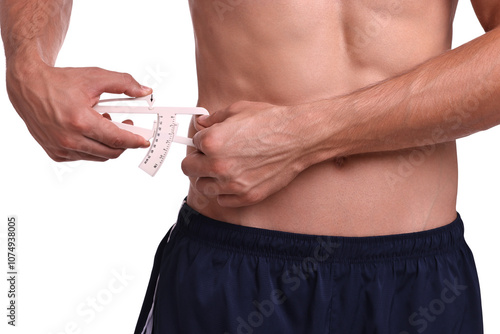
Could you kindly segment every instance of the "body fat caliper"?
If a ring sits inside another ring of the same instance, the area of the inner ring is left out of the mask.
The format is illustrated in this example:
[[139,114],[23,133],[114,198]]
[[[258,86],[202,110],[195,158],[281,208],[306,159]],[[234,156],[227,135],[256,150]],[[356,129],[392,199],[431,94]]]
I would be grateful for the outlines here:
[[[120,128],[142,136],[147,140],[152,139],[148,152],[139,166],[143,170],[152,176],[154,176],[165,160],[170,148],[172,142],[179,143],[194,147],[193,142],[191,138],[177,136],[178,123],[176,121],[176,115],[182,114],[189,115],[208,115],[208,111],[200,107],[160,107],[154,106],[154,99],[152,94],[148,96],[139,98],[126,98],[104,99],[100,101],[92,108],[100,113],[141,114],[156,114],[157,118],[152,129],[147,129],[132,125],[116,122],[112,122]],[[147,102],[147,106],[119,105],[107,106],[102,104],[114,102],[125,102],[142,101]]]

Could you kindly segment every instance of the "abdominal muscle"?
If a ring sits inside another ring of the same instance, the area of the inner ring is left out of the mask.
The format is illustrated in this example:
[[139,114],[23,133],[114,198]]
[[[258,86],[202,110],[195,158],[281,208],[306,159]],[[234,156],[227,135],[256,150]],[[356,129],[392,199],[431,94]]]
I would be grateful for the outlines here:
[[[341,95],[399,74],[448,49],[451,37],[451,20],[456,2],[447,0],[399,1],[345,1],[318,0],[314,2],[295,0],[270,2],[266,0],[243,1],[222,16],[207,1],[191,0],[190,4],[196,38],[199,93],[198,105],[212,112],[222,109],[239,100],[261,101],[281,105],[299,104]],[[208,217],[240,225],[305,234],[349,236],[371,236],[414,232],[431,229],[448,224],[456,218],[457,164],[455,141],[435,145],[390,152],[370,153],[346,157],[341,161],[326,161],[312,166],[300,174],[286,187],[257,204],[238,208],[226,208],[219,206],[215,197],[204,196],[194,188],[195,179],[191,179],[187,204]],[[191,126],[190,135],[196,131]]]

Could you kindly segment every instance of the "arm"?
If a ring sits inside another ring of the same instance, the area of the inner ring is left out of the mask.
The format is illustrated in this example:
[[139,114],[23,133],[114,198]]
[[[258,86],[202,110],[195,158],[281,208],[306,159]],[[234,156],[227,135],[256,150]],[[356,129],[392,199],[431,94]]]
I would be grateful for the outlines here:
[[[492,6],[497,1],[475,1],[476,11],[487,33],[480,37],[458,48],[449,51],[426,62],[406,73],[377,84],[331,100],[318,101],[304,107],[313,109],[323,124],[328,124],[331,131],[323,137],[315,139],[316,143],[320,143],[321,151],[328,157],[342,156],[360,153],[394,150],[452,141],[500,124],[500,31],[499,24],[492,13],[500,13],[500,10],[493,11]],[[310,163],[314,163],[319,157],[312,157]],[[298,106],[294,108],[305,110]]]
[[360,153],[401,149],[445,142],[455,140],[500,124],[500,0],[472,0],[476,14],[486,33],[472,41],[432,59],[404,74],[331,101],[321,101],[314,103],[316,110],[341,110],[336,120],[334,113],[325,113],[329,123],[335,129],[324,143],[333,145],[329,155],[338,156]]
[[51,1],[9,0],[0,0],[0,16],[2,33],[7,61],[13,60],[16,56],[33,61],[40,59],[53,67],[57,55],[63,43],[69,24],[72,6],[72,1],[61,0]]
[[[500,2],[496,0],[473,0],[476,13],[487,33],[471,42],[432,59],[403,74],[343,96],[296,106],[275,106],[261,103],[239,102],[206,118],[199,118],[197,124],[199,131],[195,136],[194,141],[200,152],[193,153],[183,161],[183,170],[188,175],[197,178],[195,188],[208,196],[216,196],[221,206],[242,206],[259,202],[288,184],[302,171],[317,163],[349,155],[372,152],[397,150],[412,147],[448,142],[500,124]],[[261,134],[257,139],[251,136],[252,131],[257,134],[262,124],[273,129],[272,133]],[[242,138],[244,133],[250,139],[235,141],[231,138]]]
[[141,137],[119,129],[92,109],[102,92],[125,93],[131,96],[143,96],[151,93],[150,89],[139,85],[130,75],[106,71],[98,68],[56,68],[54,65],[68,28],[72,5],[72,0],[0,0],[0,22],[2,37],[5,48],[7,76],[7,90],[11,101],[16,110],[25,122],[30,132],[45,150],[50,157],[56,161],[66,161],[83,159],[101,161],[117,157],[127,148],[147,147],[148,143]]

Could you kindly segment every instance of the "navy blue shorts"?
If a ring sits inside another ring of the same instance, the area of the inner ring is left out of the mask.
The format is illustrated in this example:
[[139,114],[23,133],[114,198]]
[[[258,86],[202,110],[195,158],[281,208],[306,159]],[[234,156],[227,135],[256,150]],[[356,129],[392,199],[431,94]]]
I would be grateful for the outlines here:
[[164,238],[158,249],[147,293],[135,332],[137,334],[247,334],[251,333],[358,334],[478,334],[483,333],[482,316],[479,285],[473,255],[464,240],[463,224],[458,214],[455,221],[443,227],[418,233],[373,237],[340,237],[305,235],[239,226],[207,218],[184,204],[180,211],[178,221]]

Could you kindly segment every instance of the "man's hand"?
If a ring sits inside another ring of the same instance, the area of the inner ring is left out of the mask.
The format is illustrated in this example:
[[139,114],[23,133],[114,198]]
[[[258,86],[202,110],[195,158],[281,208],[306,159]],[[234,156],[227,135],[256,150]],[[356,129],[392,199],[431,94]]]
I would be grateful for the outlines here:
[[182,169],[187,176],[196,178],[195,188],[206,196],[216,196],[220,206],[235,207],[250,205],[259,202],[288,185],[299,173],[309,166],[304,157],[310,152],[305,139],[300,137],[301,121],[290,111],[294,108],[261,103],[240,101],[207,117],[198,117],[195,126],[199,131],[194,136],[194,143],[198,150],[188,155],[182,163]]
[[39,62],[30,66],[18,61],[13,61],[7,64],[7,88],[11,102],[28,127],[29,131],[52,159],[59,162],[66,161],[81,160],[104,161],[112,158],[116,158],[127,148],[147,147],[149,143],[142,137],[120,129],[107,119],[92,109],[103,92],[116,93],[124,93],[133,97],[145,96],[151,93],[151,89],[141,86],[128,74],[112,72],[97,68],[58,68]]

